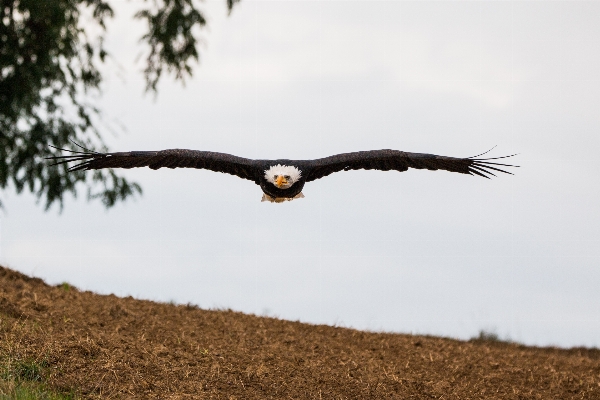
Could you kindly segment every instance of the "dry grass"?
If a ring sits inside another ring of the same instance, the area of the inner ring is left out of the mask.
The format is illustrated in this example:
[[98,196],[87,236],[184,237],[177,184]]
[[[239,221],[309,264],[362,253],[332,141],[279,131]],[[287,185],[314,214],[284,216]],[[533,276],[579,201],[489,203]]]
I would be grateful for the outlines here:
[[3,364],[21,362],[21,367],[11,369],[27,376],[38,376],[44,387],[60,393],[75,393],[82,398],[225,399],[478,399],[491,398],[514,399],[600,399],[600,349],[583,349],[533,348],[483,337],[467,342],[442,338],[363,332],[345,328],[311,325],[226,311],[203,310],[193,306],[164,304],[79,291],[70,285],[49,286],[40,280],[0,267],[0,355]]

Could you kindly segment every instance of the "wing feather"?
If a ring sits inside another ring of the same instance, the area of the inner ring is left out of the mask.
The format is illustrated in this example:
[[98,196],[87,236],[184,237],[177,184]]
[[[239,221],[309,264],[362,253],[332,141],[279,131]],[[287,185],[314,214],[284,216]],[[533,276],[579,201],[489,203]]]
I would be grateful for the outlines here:
[[131,168],[148,167],[152,169],[169,168],[189,168],[204,169],[226,173],[257,182],[258,175],[261,171],[257,163],[253,160],[222,153],[181,149],[171,149],[160,151],[141,151],[106,153],[85,153],[77,152],[75,155],[48,157],[56,161],[55,165],[72,162],[79,162],[70,167],[69,171],[87,170],[111,168]]
[[480,172],[484,174],[487,174],[492,176],[496,176],[495,174],[490,171],[487,170],[478,166],[473,165],[473,166],[469,167],[472,169],[470,170],[475,170]]
[[[140,151],[109,153],[79,152],[68,150],[73,155],[49,157],[58,164],[78,162],[68,169],[72,171],[109,168],[131,168],[148,167],[152,169],[169,168],[194,168],[226,173],[259,183],[261,178],[266,160],[253,160],[222,153],[180,149],[158,151]],[[385,150],[363,151],[341,154],[314,160],[305,160],[294,162],[307,171],[307,182],[322,178],[335,172],[364,169],[369,170],[375,169],[385,171],[393,170],[402,172],[412,168],[417,169],[442,170],[485,177],[496,176],[492,171],[511,173],[499,167],[517,167],[519,166],[489,161],[513,157],[514,155],[490,158],[476,158],[488,152],[470,158],[458,158],[422,153],[413,153],[387,149]]]
[[490,170],[511,173],[499,168],[497,166],[514,167],[518,166],[487,161],[511,157],[515,155],[483,159],[471,158],[459,158],[420,153],[413,153],[386,149],[384,150],[364,151],[340,154],[310,161],[310,173],[307,182],[322,178],[336,172],[363,169],[369,170],[374,169],[386,171],[390,170],[405,171],[411,168],[417,169],[440,170],[482,176],[488,178],[487,174],[495,176]]
[[491,179],[489,177],[482,173],[474,169],[472,169],[468,172],[471,174],[475,174],[483,177],[487,179]]

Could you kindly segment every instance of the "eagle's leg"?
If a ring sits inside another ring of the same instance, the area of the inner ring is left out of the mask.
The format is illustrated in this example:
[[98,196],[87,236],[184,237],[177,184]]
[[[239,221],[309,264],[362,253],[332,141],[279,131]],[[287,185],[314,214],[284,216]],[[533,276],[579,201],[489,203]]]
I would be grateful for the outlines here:
[[301,191],[300,193],[293,197],[294,198],[278,197],[276,198],[269,195],[265,193],[263,193],[263,198],[262,196],[261,202],[263,202],[267,201],[273,203],[279,203],[287,201],[291,201],[295,199],[303,198],[305,197]]

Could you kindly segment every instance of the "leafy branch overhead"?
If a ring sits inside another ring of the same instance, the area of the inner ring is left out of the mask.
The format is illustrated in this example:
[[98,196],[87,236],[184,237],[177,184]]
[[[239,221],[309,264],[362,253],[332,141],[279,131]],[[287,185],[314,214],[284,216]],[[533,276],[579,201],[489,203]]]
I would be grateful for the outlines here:
[[[103,77],[98,67],[110,58],[104,43],[108,21],[116,15],[108,0],[0,0],[0,188],[5,189],[11,182],[19,194],[26,188],[44,201],[46,210],[56,201],[62,206],[65,194],[69,192],[76,196],[78,183],[82,182],[88,187],[88,198],[99,198],[107,208],[135,193],[141,193],[140,186],[118,176],[112,171],[104,171],[88,176],[82,173],[66,174],[66,165],[50,167],[40,160],[51,155],[49,145],[77,151],[73,141],[95,151],[107,151],[100,129],[101,113],[90,100],[90,94],[100,92]],[[165,73],[182,82],[193,73],[192,65],[199,60],[199,33],[206,23],[205,17],[198,8],[199,0],[144,0],[134,18],[145,21],[147,29],[140,42],[140,46],[146,47],[148,56],[144,70],[147,91],[156,92],[158,83]],[[238,0],[226,0],[229,12]],[[97,26],[90,26],[88,15]],[[99,28],[100,35],[92,35]]]
[[198,60],[197,41],[191,30],[196,26],[204,26],[206,21],[200,12],[194,8],[191,0],[171,0],[163,9],[153,10],[147,9],[137,12],[136,18],[145,19],[148,25],[148,33],[143,36],[143,40],[148,42],[150,49],[150,54],[147,59],[147,66],[145,72],[147,83],[147,89],[155,90],[164,68],[173,73],[177,79],[183,79],[186,74],[191,75],[192,71],[190,60]]

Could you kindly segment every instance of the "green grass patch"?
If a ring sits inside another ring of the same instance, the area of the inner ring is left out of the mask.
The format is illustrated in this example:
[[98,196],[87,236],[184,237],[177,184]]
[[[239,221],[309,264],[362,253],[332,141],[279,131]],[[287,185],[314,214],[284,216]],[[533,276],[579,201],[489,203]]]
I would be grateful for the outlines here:
[[4,367],[1,376],[3,380],[14,381],[24,381],[39,382],[43,380],[43,368],[47,366],[46,361],[38,362],[34,360],[9,360]]
[[70,291],[72,287],[69,283],[65,282],[62,283],[57,286],[61,288],[65,291]]
[[44,383],[44,370],[48,365],[46,360],[38,361],[31,359],[20,360],[12,358],[5,358],[0,364],[0,400],[35,400],[39,399],[44,400],[73,400],[77,397],[73,394],[62,394],[48,389]]
[[6,381],[2,380],[0,383],[0,400],[72,400],[76,399],[76,396],[71,394],[60,394],[47,389],[42,383]]

